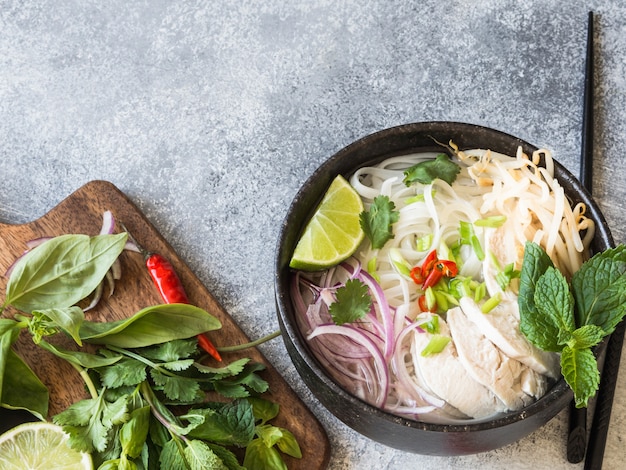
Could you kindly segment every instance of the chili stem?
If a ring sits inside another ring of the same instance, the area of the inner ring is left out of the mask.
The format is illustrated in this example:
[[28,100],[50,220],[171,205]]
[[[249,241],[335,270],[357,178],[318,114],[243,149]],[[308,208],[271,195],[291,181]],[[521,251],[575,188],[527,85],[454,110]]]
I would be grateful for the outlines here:
[[281,335],[281,331],[278,330],[266,336],[251,342],[246,343],[238,345],[222,347],[218,347],[217,350],[220,352],[233,352],[242,350],[257,346],[263,343],[273,339]]

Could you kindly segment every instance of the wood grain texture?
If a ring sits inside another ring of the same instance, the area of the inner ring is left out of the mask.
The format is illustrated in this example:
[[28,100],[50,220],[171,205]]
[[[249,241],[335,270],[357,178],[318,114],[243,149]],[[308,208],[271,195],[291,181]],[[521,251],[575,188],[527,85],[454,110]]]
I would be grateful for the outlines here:
[[[140,243],[146,248],[166,256],[178,272],[191,302],[216,316],[222,323],[222,329],[209,335],[217,347],[245,343],[250,340],[245,334],[159,233],[127,196],[110,183],[103,181],[92,181],[79,189],[42,217],[27,224],[17,225],[0,224],[0,272],[5,272],[17,256],[25,250],[25,241],[42,236],[76,233],[96,235],[101,227],[103,211],[111,210],[117,220],[121,220]],[[327,435],[319,422],[279,374],[257,349],[248,349],[242,352],[224,354],[224,360],[229,362],[240,357],[249,357],[268,366],[262,374],[271,387],[266,397],[280,404],[282,412],[272,423],[293,431],[302,448],[303,460],[287,458],[289,468],[323,469],[327,467],[330,454],[330,446]],[[89,320],[108,321],[125,318],[147,306],[162,302],[138,253],[125,252],[120,256],[123,267],[122,279],[116,284],[114,295],[86,314]],[[77,400],[88,397],[78,373],[63,361],[35,346],[27,333],[23,333],[14,347],[50,390],[50,415],[56,414]],[[57,334],[51,341],[70,349],[74,347],[73,343]],[[7,279],[0,275],[0,291],[5,292]],[[13,312],[9,308],[2,316],[11,316]]]

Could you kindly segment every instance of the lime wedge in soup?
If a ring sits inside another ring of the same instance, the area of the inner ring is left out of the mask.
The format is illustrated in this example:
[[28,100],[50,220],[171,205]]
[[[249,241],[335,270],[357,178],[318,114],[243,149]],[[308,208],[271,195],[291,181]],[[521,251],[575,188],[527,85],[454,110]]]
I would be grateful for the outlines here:
[[363,203],[359,195],[344,177],[340,175],[334,179],[312,217],[306,226],[296,247],[289,266],[296,269],[311,271],[325,269],[335,265],[346,259],[354,253],[364,238],[364,234],[359,221],[359,215],[364,209]]

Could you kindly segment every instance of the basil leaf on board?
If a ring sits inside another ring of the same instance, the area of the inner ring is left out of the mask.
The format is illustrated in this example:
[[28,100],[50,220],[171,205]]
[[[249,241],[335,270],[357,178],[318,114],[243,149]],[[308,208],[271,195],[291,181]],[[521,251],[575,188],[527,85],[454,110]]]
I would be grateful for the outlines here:
[[274,447],[268,447],[261,438],[255,438],[246,448],[243,465],[245,468],[259,468],[275,470],[288,470],[287,467],[279,453]]
[[535,307],[538,313],[530,340],[537,346],[546,351],[559,352],[569,340],[572,332],[576,329],[574,314],[574,301],[567,281],[560,271],[553,267],[549,267],[546,271],[537,281],[534,296]]
[[4,379],[0,401],[0,405],[5,408],[26,410],[40,419],[45,420],[48,414],[49,394],[46,387],[27,364],[10,348],[3,356],[5,364]]
[[0,319],[0,398],[2,395],[4,374],[7,366],[6,359],[8,354],[11,350],[11,346],[17,339],[20,329],[17,321],[10,319]]
[[518,302],[520,313],[520,329],[525,336],[532,340],[531,337],[535,335],[536,331],[541,329],[540,323],[542,319],[537,310],[535,303],[535,297],[536,283],[549,267],[554,267],[553,262],[547,254],[538,244],[528,241],[525,245],[522,268],[520,275],[520,280]]
[[606,334],[612,333],[615,327],[626,314],[626,245],[621,245],[597,254],[583,264],[579,270],[572,276],[572,285],[577,307],[576,317],[578,326],[593,324],[602,328]]
[[81,234],[71,234],[54,237],[28,252],[16,264],[7,283],[5,305],[11,305],[20,310],[29,313],[36,309],[61,308],[73,306],[94,291],[124,248],[127,237],[126,233],[112,235],[100,235],[92,237]]
[[116,363],[122,359],[121,355],[106,357],[79,351],[67,350],[51,344],[42,339],[38,345],[43,349],[48,351],[58,357],[73,364],[89,369],[93,368],[109,366]]
[[50,320],[58,327],[64,331],[80,346],[83,346],[79,334],[80,327],[85,318],[83,310],[77,306],[69,306],[71,307],[59,308],[51,308],[43,310],[36,309],[32,311],[33,316],[45,316]]
[[84,321],[80,330],[80,336],[83,341],[99,344],[106,344],[123,348],[136,348],[158,344],[177,339],[189,338],[205,332],[222,328],[219,320],[201,308],[186,304],[161,304],[144,308],[128,319],[105,323]]

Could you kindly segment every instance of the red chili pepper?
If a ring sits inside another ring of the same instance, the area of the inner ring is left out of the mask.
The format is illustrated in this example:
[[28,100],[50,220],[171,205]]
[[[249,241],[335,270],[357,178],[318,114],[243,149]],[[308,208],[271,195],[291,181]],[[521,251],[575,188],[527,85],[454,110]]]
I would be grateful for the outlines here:
[[423,295],[418,298],[418,305],[422,312],[431,311],[431,312],[435,312],[437,311],[437,307],[436,302],[430,310],[428,307],[427,302],[426,295]]
[[444,277],[455,277],[458,273],[458,268],[455,262],[448,260],[441,260],[437,258],[436,250],[432,250],[425,259],[421,267],[416,266],[411,270],[410,275],[416,284],[421,284],[422,289],[424,290],[435,285]]
[[[190,304],[189,300],[179,277],[170,262],[163,256],[157,253],[153,253],[146,250],[140,245],[122,224],[122,226],[131,240],[137,247],[144,256],[146,266],[156,287],[161,295],[164,302],[168,304],[177,303]],[[205,334],[197,334],[198,345],[206,352],[218,361],[222,361],[221,356],[216,348]]]

